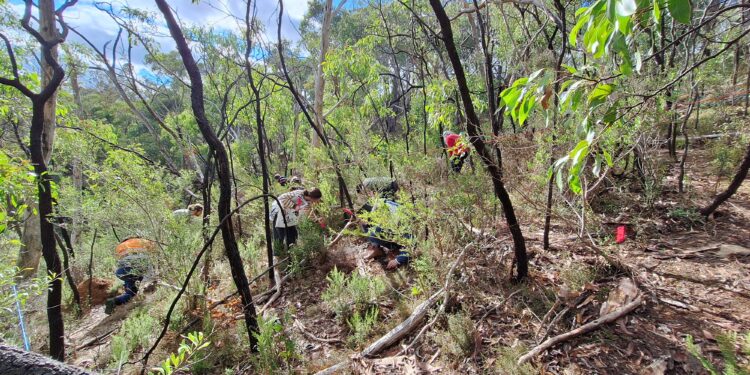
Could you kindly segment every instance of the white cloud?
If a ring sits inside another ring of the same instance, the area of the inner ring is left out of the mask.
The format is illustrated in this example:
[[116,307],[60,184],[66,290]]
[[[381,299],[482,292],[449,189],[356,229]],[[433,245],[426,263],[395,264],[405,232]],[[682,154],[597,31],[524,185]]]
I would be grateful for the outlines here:
[[306,13],[308,6],[308,0],[287,0],[284,4],[285,10],[288,15],[294,20],[301,21]]

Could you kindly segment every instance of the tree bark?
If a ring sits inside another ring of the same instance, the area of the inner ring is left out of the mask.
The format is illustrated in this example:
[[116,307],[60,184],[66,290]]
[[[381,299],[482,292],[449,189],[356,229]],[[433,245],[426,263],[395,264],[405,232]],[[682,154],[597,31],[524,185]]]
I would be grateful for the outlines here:
[[[561,24],[558,26],[562,28],[561,33],[562,46],[557,61],[555,75],[555,82],[553,90],[555,109],[559,104],[559,98],[558,94],[560,83],[561,66],[564,58],[567,46],[567,39],[566,16],[565,7],[560,0],[555,0],[555,6],[560,14]],[[553,192],[554,170],[547,184],[547,190],[545,210],[544,228],[543,233],[543,249],[548,250],[550,246],[550,240],[549,236],[551,228],[551,223]],[[553,116],[552,135],[552,144],[550,147],[550,156],[549,163],[551,169],[554,164],[554,144],[556,140],[556,135],[555,133],[558,121],[558,112],[556,109]]]
[[20,349],[2,344],[0,344],[0,374],[7,375],[91,375],[94,374],[83,369],[67,365],[61,362],[55,361],[34,352],[27,352]]
[[[319,59],[315,72],[314,105],[315,125],[319,131],[324,134],[323,129],[324,121],[323,108],[325,81],[323,74],[323,66],[329,45],[331,24],[332,22],[332,0],[325,0],[323,15],[323,23],[321,29],[321,45]],[[320,137],[317,132],[313,132],[312,137],[312,145],[315,147],[320,147],[321,143]]]
[[748,144],[745,156],[734,178],[726,190],[715,197],[714,201],[709,205],[700,210],[701,214],[707,217],[713,213],[719,206],[733,195],[734,195],[747,176],[750,168],[750,144]]
[[[245,57],[246,71],[252,92],[253,92],[255,105],[255,118],[257,127],[258,145],[258,152],[261,167],[263,186],[263,199],[264,215],[263,219],[269,270],[268,275],[270,285],[276,285],[276,279],[275,274],[281,271],[275,271],[274,266],[273,240],[271,228],[269,204],[270,181],[268,168],[266,160],[264,137],[265,133],[261,111],[261,101],[260,84],[256,85],[250,63],[250,56],[252,48],[251,4],[257,3],[248,1],[246,8],[245,18],[246,26],[246,46]],[[277,285],[277,293],[281,293],[281,285]]]
[[[42,252],[42,241],[40,237],[40,224],[39,217],[31,214],[25,223],[22,240],[23,246],[19,253],[17,265],[21,270],[22,277],[26,278],[34,276],[38,268]],[[44,103],[42,138],[42,150],[44,163],[48,165],[52,154],[56,123],[56,104],[57,90],[55,90],[49,100]],[[56,26],[54,0],[39,0],[39,32],[44,39],[50,41],[59,38],[59,33]],[[46,87],[53,78],[53,66],[42,57],[41,64],[41,87]],[[51,58],[57,63],[58,57],[57,45],[53,45],[49,52]],[[35,211],[36,206],[30,203],[29,212]]]
[[193,57],[180,27],[165,0],[156,0],[156,4],[164,16],[171,35],[175,42],[191,82],[191,104],[195,118],[202,134],[215,156],[220,193],[217,210],[220,218],[228,217],[221,223],[221,232],[227,258],[229,262],[233,280],[241,298],[244,318],[251,350],[257,350],[257,340],[254,335],[258,333],[258,324],[248,281],[235,237],[231,215],[231,179],[226,149],[213,130],[205,114],[202,77],[197,64]]
[[495,195],[501,202],[507,223],[514,242],[517,272],[516,277],[517,282],[523,279],[528,275],[528,260],[526,251],[525,240],[515,214],[512,202],[502,179],[502,172],[493,160],[484,142],[479,120],[473,104],[463,68],[453,38],[453,34],[450,22],[440,0],[430,0],[431,5],[438,20],[441,28],[442,39],[444,43],[450,60],[453,67],[460,94],[463,101],[467,119],[467,128],[470,141],[476,150],[492,179]]
[[[49,164],[52,155],[56,124],[56,109],[57,89],[54,90],[50,98],[44,103],[44,113],[42,138],[43,140],[43,154],[45,164]],[[39,18],[40,34],[48,41],[54,40],[60,37],[56,25],[54,0],[39,0]],[[51,82],[54,72],[54,67],[45,59],[41,59],[42,77],[42,87],[46,87]],[[56,63],[58,60],[58,48],[55,44],[49,51],[50,56]]]

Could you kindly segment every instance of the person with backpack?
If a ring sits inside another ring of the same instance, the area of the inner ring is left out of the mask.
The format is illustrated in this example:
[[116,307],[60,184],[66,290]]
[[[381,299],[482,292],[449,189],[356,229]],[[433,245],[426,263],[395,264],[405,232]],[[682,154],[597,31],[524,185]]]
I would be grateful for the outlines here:
[[105,313],[108,315],[112,314],[116,306],[128,303],[138,292],[138,285],[152,269],[151,254],[156,248],[156,242],[138,237],[130,237],[118,244],[115,250],[115,256],[118,260],[115,275],[124,282],[124,293],[114,298],[108,299],[105,304]]
[[445,131],[443,134],[443,139],[449,158],[452,170],[456,173],[460,173],[465,159],[469,156],[470,150],[463,137],[459,134],[454,133],[450,131]]

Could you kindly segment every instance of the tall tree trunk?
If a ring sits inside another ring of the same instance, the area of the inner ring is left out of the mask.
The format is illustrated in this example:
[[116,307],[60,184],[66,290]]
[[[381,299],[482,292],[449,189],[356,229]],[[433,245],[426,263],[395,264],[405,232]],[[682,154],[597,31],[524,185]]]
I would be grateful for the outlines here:
[[40,226],[39,230],[43,256],[46,264],[50,287],[48,292],[47,307],[50,347],[50,357],[61,361],[65,358],[64,337],[64,324],[62,314],[62,266],[56,248],[53,225],[49,220],[53,213],[52,206],[51,184],[43,153],[44,105],[45,101],[38,97],[33,100],[33,110],[30,134],[30,143],[31,159],[34,166],[35,172],[39,179],[38,188],[38,214]]
[[205,114],[202,77],[198,65],[194,59],[180,27],[165,0],[156,0],[156,4],[164,16],[171,35],[175,42],[191,82],[191,104],[194,116],[202,134],[211,150],[215,155],[220,194],[217,209],[220,219],[226,218],[221,226],[222,237],[226,253],[235,285],[241,298],[245,323],[251,350],[257,351],[257,340],[254,335],[258,333],[258,325],[248,280],[244,270],[243,263],[236,240],[231,215],[231,194],[232,186],[227,153],[225,147],[216,135]]
[[[492,129],[492,133],[495,137],[499,137],[500,129],[499,119],[497,116],[497,106],[494,76],[492,71],[493,65],[492,53],[488,45],[487,36],[490,32],[486,22],[489,22],[489,16],[485,22],[482,16],[477,0],[472,0],[476,11],[476,17],[479,28],[479,45],[480,43],[483,59],[483,65],[482,76],[484,80],[488,102],[489,115]],[[502,171],[502,156],[500,148],[493,142],[498,165],[498,169]]]
[[[22,240],[23,245],[20,251],[17,266],[22,270],[21,275],[26,278],[34,276],[38,268],[42,252],[42,244],[39,217],[32,214],[37,207],[31,202],[28,217],[24,224],[24,230]],[[44,103],[42,138],[42,154],[45,165],[49,164],[52,154],[56,123],[56,107],[57,89],[52,94],[51,98]],[[39,0],[39,32],[45,40],[50,41],[59,38],[59,33],[56,26],[54,0]],[[50,82],[53,76],[53,66],[42,57],[41,64],[41,81],[42,87],[46,87]],[[55,44],[49,52],[50,57],[56,62],[58,61],[58,48]]]
[[[44,103],[44,112],[42,140],[43,154],[45,164],[49,164],[52,155],[56,124],[56,109],[57,89],[52,94],[52,96]],[[55,0],[39,0],[39,16],[40,34],[48,41],[54,40],[60,37],[59,33],[56,26],[55,11]],[[42,77],[42,87],[47,86],[52,79],[54,72],[54,67],[45,59],[41,59]],[[56,44],[49,52],[50,57],[56,62],[58,61],[58,48]]]
[[306,120],[311,126],[313,130],[321,140],[326,147],[326,152],[330,160],[338,181],[339,185],[342,189],[349,208],[353,208],[353,203],[349,193],[335,153],[334,153],[329,141],[325,138],[321,128],[316,127],[313,117],[309,112],[297,89],[296,89],[287,69],[283,52],[283,45],[281,35],[281,28],[283,12],[283,0],[279,0],[279,16],[277,19],[277,48],[279,52],[279,59],[282,71],[287,81],[288,87]]
[[[325,0],[323,15],[323,23],[321,29],[321,43],[319,59],[316,68],[315,76],[314,99],[314,107],[315,125],[323,135],[324,122],[323,109],[325,81],[323,75],[323,66],[329,45],[331,24],[332,22],[332,0]],[[321,143],[318,132],[313,132],[312,137],[312,145],[315,147],[320,147]]]
[[[559,0],[555,0],[555,6],[560,14],[561,24],[561,36],[562,46],[558,56],[555,74],[555,83],[553,89],[555,111],[554,111],[552,129],[552,144],[550,147],[550,169],[554,164],[554,144],[556,140],[556,135],[555,133],[559,117],[557,107],[559,104],[559,98],[558,93],[560,86],[560,81],[561,68],[567,46],[566,14],[564,5]],[[551,226],[553,187],[554,175],[552,175],[547,183],[547,189],[543,237],[543,249],[548,251],[550,244],[549,237]]]
[[453,38],[453,34],[450,22],[440,0],[430,0],[430,4],[439,22],[443,41],[454,71],[460,94],[464,104],[467,120],[467,130],[469,134],[469,139],[479,155],[492,179],[495,194],[502,204],[506,220],[514,242],[517,271],[516,280],[523,280],[528,275],[528,261],[525,244],[525,240],[515,214],[512,202],[502,180],[502,174],[499,168],[493,161],[491,155],[484,142],[479,120],[474,107],[465,75]]
[[750,168],[750,144],[748,144],[744,158],[735,176],[725,191],[716,196],[713,202],[700,210],[701,214],[707,217],[713,213],[719,206],[733,195],[734,195],[747,176]]
[[[750,64],[746,64],[748,65],[746,81],[745,88],[744,93],[745,91],[744,100],[744,109],[743,114],[746,118],[748,115],[748,109],[750,106]],[[750,45],[748,45],[748,55],[750,55]]]
[[[255,108],[255,116],[258,139],[258,152],[261,167],[263,186],[263,198],[264,214],[263,219],[269,270],[268,275],[270,284],[275,285],[276,281],[275,274],[279,271],[274,269],[273,236],[272,238],[269,204],[270,182],[269,173],[266,161],[264,137],[265,133],[261,111],[261,95],[259,85],[256,85],[250,63],[250,56],[253,46],[252,41],[252,37],[251,4],[256,4],[258,3],[248,1],[246,7],[245,19],[246,27],[246,36],[245,66],[250,86],[254,96]],[[277,285],[277,291],[280,291],[281,286]]]

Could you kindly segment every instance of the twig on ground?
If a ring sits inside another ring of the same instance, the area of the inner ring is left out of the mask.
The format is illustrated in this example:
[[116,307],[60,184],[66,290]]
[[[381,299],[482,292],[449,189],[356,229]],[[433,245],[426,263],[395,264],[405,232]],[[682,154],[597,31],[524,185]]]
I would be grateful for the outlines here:
[[90,346],[94,346],[94,344],[101,344],[100,341],[110,335],[118,329],[120,327],[116,327],[116,328],[111,329],[102,335],[99,336],[77,347],[76,346],[76,350],[80,350],[86,348]]
[[310,339],[314,341],[330,344],[339,343],[344,342],[339,338],[320,338],[307,331],[306,327],[298,320],[294,317],[295,319],[293,325],[304,335]]
[[[450,281],[453,273],[462,260],[467,250],[475,244],[472,242],[463,249],[461,253],[454,262],[446,276],[446,282],[443,287],[414,309],[413,313],[406,319],[382,337],[374,342],[354,357],[370,357],[393,345],[405,336],[418,327],[419,323],[424,319],[430,309],[442,296],[446,296],[441,311],[445,306],[445,302],[447,302],[447,291],[445,287],[450,285]],[[346,360],[335,365],[320,371],[315,375],[324,375],[333,374],[348,367],[352,360]],[[412,343],[416,342],[416,339],[427,329],[423,328]]]
[[328,245],[327,243],[327,247],[333,246],[336,243],[343,237],[345,231],[354,223],[353,221],[349,221],[344,227],[337,235]]
[[449,289],[452,277],[456,267],[461,263],[468,249],[472,247],[474,244],[473,242],[466,245],[447,273],[445,282],[442,290],[444,291],[443,296],[443,302],[438,312],[432,320],[420,330],[409,345],[401,350],[398,355],[402,355],[414,347],[414,346],[425,332],[435,324],[439,318],[445,311],[450,295]]
[[522,356],[518,359],[517,364],[520,365],[528,361],[534,357],[555,345],[562,342],[589,332],[601,326],[615,321],[631,312],[641,305],[643,300],[640,294],[631,302],[616,310],[580,327],[565,333],[546,340],[541,344],[535,347],[526,354]]

